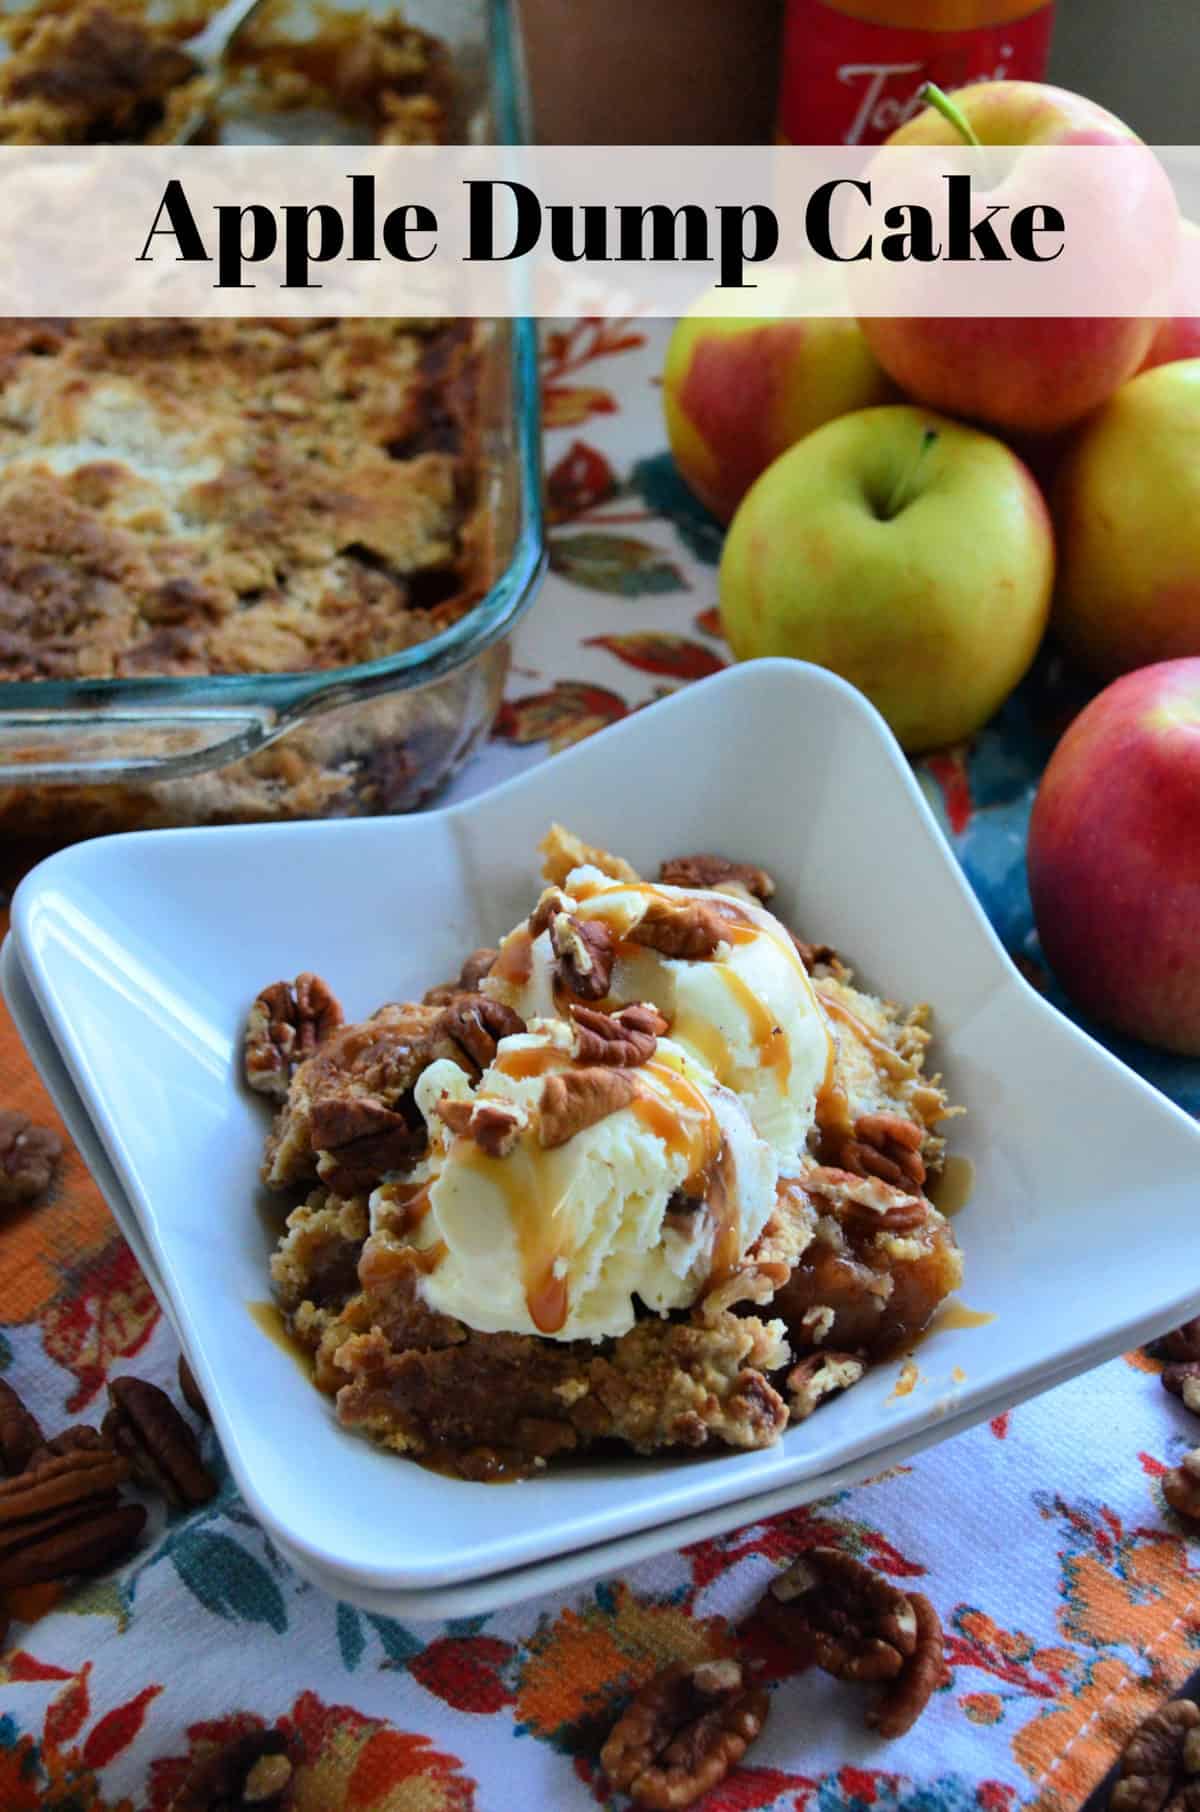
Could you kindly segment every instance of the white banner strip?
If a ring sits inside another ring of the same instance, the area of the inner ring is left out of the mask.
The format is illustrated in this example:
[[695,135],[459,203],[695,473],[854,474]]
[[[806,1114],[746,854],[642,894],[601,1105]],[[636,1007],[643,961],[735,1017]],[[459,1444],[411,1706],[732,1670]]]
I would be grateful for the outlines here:
[[1179,214],[1200,215],[1200,149],[1115,144],[957,150],[767,147],[176,147],[0,148],[0,312],[9,316],[339,316],[678,315],[710,288],[713,312],[735,315],[1042,316],[1157,316],[1174,311],[1189,240],[1179,234]]

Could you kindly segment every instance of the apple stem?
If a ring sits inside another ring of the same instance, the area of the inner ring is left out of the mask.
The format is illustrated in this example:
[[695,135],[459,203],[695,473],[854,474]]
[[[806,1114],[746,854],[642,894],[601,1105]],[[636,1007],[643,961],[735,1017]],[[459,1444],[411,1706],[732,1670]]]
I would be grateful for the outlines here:
[[920,100],[940,114],[959,132],[965,142],[972,147],[980,148],[981,142],[963,112],[956,104],[936,83],[927,82],[921,90]]
[[883,520],[892,520],[908,502],[919,471],[929,451],[938,438],[938,432],[930,427],[923,434],[920,444],[912,458],[902,472],[890,495],[882,513]]

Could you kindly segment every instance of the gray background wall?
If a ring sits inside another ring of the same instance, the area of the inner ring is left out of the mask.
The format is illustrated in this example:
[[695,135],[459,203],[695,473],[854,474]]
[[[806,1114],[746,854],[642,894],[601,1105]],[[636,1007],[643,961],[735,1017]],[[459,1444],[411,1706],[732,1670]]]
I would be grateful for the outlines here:
[[1051,80],[1085,93],[1121,116],[1150,144],[1200,144],[1200,0],[1059,0],[1050,68]]

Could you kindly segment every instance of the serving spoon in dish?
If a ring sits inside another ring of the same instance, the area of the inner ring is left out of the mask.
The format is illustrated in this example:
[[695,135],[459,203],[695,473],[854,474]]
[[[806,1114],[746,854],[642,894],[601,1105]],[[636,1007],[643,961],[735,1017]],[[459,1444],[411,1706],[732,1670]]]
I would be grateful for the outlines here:
[[[218,79],[223,74],[224,62],[231,45],[254,13],[264,4],[264,0],[226,0],[199,33],[179,46],[196,65],[196,74]],[[201,105],[193,111],[174,135],[172,142],[182,144],[192,143],[212,118],[211,107]]]

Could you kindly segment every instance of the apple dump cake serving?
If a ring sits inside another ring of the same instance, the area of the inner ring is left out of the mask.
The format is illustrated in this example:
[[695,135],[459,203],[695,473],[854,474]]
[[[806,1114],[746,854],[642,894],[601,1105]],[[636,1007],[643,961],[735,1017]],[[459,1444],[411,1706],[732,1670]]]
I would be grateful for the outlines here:
[[245,1079],[277,1105],[262,1170],[269,1188],[298,1197],[270,1265],[275,1292],[291,1333],[313,1355],[315,1383],[336,1399],[339,1421],[386,1446],[470,1478],[515,1477],[604,1442],[639,1451],[764,1447],[921,1331],[962,1274],[959,1246],[926,1192],[944,1157],[939,1127],[953,1112],[938,1079],[925,1074],[926,1009],[907,1012],[862,991],[833,949],[803,943],[768,908],[774,885],[764,870],[703,854],[667,861],[654,884],[555,826],[543,844],[545,891],[499,948],[473,952],[456,980],[348,1026],[328,985],[310,973],[263,989],[248,1016]]

